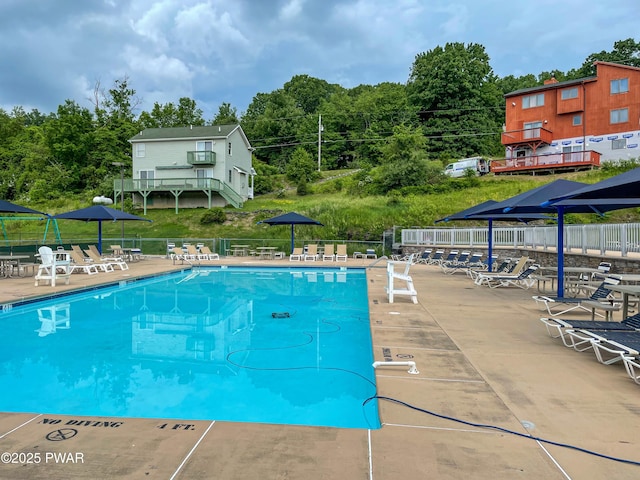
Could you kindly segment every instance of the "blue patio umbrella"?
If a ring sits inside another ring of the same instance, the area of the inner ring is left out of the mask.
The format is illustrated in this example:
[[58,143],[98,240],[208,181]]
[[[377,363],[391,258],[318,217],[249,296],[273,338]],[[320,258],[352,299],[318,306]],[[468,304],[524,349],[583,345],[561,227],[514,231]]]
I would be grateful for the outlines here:
[[0,200],[0,212],[5,213],[21,213],[30,214],[47,215],[45,213],[25,207],[21,206],[5,200]]
[[492,268],[493,241],[492,228],[494,220],[499,221],[516,221],[525,223],[537,220],[554,220],[556,219],[548,215],[531,213],[527,214],[509,213],[504,213],[496,212],[488,214],[477,213],[494,206],[500,202],[493,200],[487,200],[487,201],[451,215],[435,221],[435,223],[462,220],[488,220],[488,258],[487,262],[489,270]]
[[97,247],[100,253],[102,253],[102,221],[144,221],[151,222],[151,220],[147,219],[118,210],[100,205],[95,205],[85,208],[71,211],[55,215],[51,218],[60,219],[68,219],[89,222],[94,221],[98,222],[98,243]]
[[[561,179],[515,196],[478,213],[483,214],[499,211],[507,213],[533,213],[556,212],[558,223],[557,255],[558,279],[558,289],[557,296],[561,298],[564,296],[564,282],[560,281],[564,276],[564,231],[563,218],[565,213],[597,213],[601,214],[608,211],[640,205],[640,198],[627,199],[623,198],[593,198],[589,199],[579,198],[573,198],[574,195],[578,196],[580,192],[587,192],[599,184],[589,185],[578,182],[574,182]],[[604,185],[613,186],[610,181]],[[563,199],[562,201],[552,199]]]
[[552,205],[564,200],[571,200],[563,205],[566,206],[575,205],[578,199],[580,205],[591,204],[594,211],[598,211],[598,207],[601,205],[607,208],[607,210],[613,210],[616,205],[619,209],[632,207],[640,205],[640,168],[636,168],[628,171],[574,191],[553,197],[549,199],[548,204]]
[[257,222],[258,224],[279,225],[290,225],[291,231],[291,252],[294,248],[294,225],[315,225],[324,226],[322,223],[297,213],[293,212],[290,212],[285,214],[281,215]]

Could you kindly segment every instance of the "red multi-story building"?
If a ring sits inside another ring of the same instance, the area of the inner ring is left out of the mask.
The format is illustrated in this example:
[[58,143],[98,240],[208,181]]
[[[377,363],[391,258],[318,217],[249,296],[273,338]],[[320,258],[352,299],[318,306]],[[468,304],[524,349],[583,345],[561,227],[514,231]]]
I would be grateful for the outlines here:
[[599,165],[601,161],[637,159],[640,155],[640,68],[614,63],[595,61],[596,75],[575,80],[559,82],[553,78],[546,81],[544,85],[515,91],[505,95],[506,103],[505,123],[501,140],[506,149],[506,159],[491,161],[491,172],[498,173],[526,171],[588,168]]

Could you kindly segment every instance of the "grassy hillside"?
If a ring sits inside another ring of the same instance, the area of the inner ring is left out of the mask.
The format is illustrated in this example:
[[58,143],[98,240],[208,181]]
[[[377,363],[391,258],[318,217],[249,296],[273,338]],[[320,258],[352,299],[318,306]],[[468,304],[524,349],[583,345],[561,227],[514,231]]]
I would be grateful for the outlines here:
[[[243,209],[224,208],[227,219],[223,224],[200,224],[206,209],[183,209],[177,215],[173,209],[148,210],[147,217],[154,222],[125,222],[126,237],[161,238],[289,238],[288,228],[257,225],[257,221],[290,211],[295,211],[319,220],[325,227],[296,227],[296,235],[326,239],[365,240],[380,240],[383,231],[394,226],[409,227],[433,226],[435,220],[490,199],[499,201],[560,178],[589,183],[593,183],[619,172],[600,170],[558,175],[532,176],[488,176],[475,179],[461,179],[451,180],[450,190],[440,194],[376,196],[358,197],[332,187],[331,182],[344,182],[345,180],[327,180],[311,188],[317,193],[299,197],[292,188],[283,195],[265,195],[246,202]],[[32,239],[41,241],[45,228],[45,221],[5,221],[5,229],[10,240]],[[639,221],[640,209],[627,209],[608,214],[603,218],[593,215],[567,215],[566,223],[619,222]],[[62,220],[58,223],[63,240],[95,236],[97,231],[96,223]],[[87,206],[89,202],[76,199],[60,199],[53,204],[28,206],[53,214]],[[108,237],[120,237],[121,223],[103,223],[103,236]],[[51,228],[47,239],[51,241],[55,238]],[[460,222],[469,227],[473,222]]]

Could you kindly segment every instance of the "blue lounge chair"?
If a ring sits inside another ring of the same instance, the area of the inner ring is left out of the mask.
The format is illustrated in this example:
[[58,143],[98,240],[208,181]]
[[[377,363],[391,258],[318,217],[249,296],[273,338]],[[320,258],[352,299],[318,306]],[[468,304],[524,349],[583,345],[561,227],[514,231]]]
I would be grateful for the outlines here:
[[600,316],[605,316],[594,312],[599,307],[609,311],[618,310],[620,306],[616,301],[611,290],[607,289],[605,285],[615,285],[619,284],[620,280],[614,277],[607,277],[593,292],[589,297],[583,298],[561,297],[563,298],[540,295],[535,295],[532,297],[537,304],[541,305],[552,317],[559,316],[574,310],[579,310],[590,311]]
[[[553,338],[561,338],[565,346],[579,350],[580,346],[576,347],[575,342],[576,338],[566,333],[566,329],[583,329],[591,331],[640,331],[640,313],[635,314],[619,322],[584,320],[563,319],[551,317],[543,317],[539,319],[546,327],[548,334]],[[587,345],[587,350],[590,346],[591,345]]]

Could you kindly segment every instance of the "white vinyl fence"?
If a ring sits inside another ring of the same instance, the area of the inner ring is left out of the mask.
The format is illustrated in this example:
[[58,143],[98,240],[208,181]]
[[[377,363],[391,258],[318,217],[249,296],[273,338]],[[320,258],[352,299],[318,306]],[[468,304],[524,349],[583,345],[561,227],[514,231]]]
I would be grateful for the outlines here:
[[[640,252],[640,223],[629,223],[627,224],[608,224],[564,225],[564,244],[565,250],[596,251],[603,255],[607,253],[618,252],[624,257],[630,252]],[[486,247],[488,243],[488,227],[458,228],[444,228],[435,227],[416,229],[401,229],[401,245],[429,246]],[[494,225],[492,229],[494,247],[500,247],[556,249],[557,237],[557,226],[538,226],[498,227]]]

